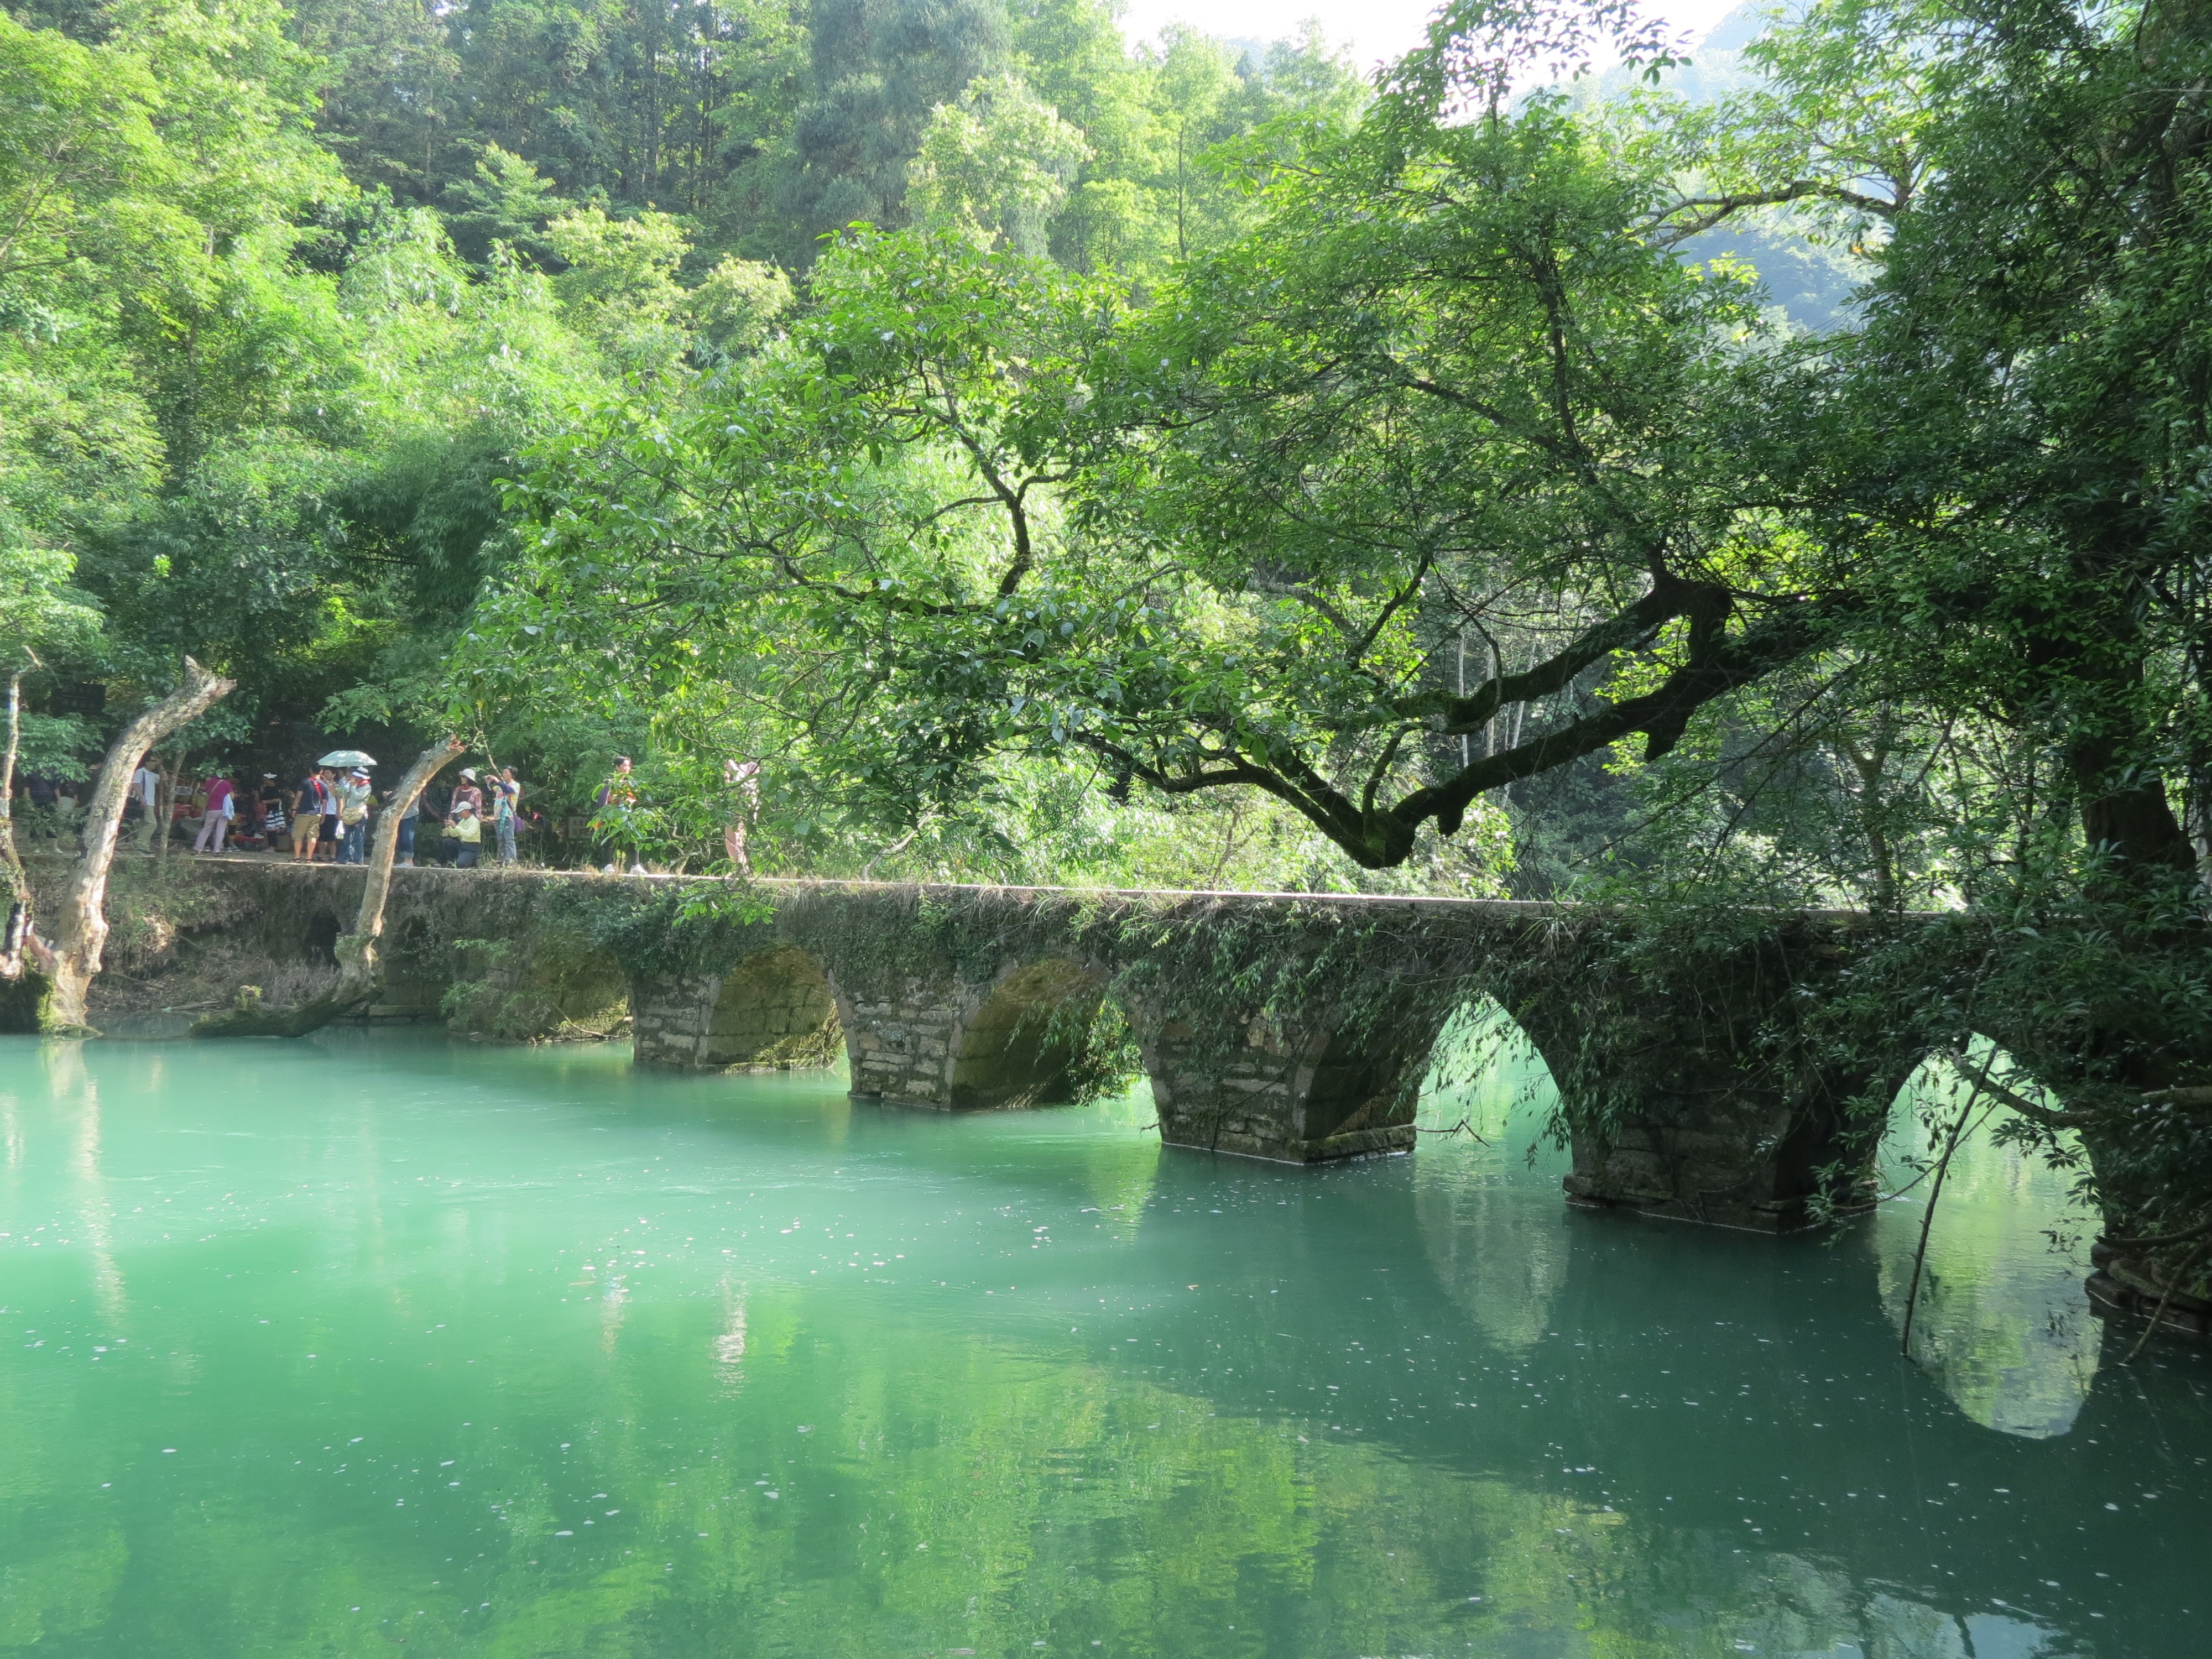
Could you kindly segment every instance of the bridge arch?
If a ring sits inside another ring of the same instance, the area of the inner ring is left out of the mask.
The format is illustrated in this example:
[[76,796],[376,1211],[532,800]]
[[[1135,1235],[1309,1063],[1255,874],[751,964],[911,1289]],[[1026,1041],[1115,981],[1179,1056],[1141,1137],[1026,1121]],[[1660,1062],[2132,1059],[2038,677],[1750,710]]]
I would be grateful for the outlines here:
[[1113,1041],[1102,1029],[1101,1013],[1108,1013],[1106,981],[1101,972],[1071,957],[1056,955],[1006,967],[986,989],[972,1012],[957,1023],[950,1036],[947,1103],[955,1109],[1017,1108],[1074,1102],[1097,1080],[1092,1074],[1108,1059],[1097,1051]]
[[383,1005],[404,1018],[437,1018],[453,978],[452,952],[435,933],[428,918],[418,913],[401,915],[388,930],[380,952],[385,982]]
[[418,917],[402,924],[407,948],[392,957],[388,994],[417,1006],[441,1010],[450,1031],[504,1042],[530,1042],[580,1036],[604,1037],[618,1030],[632,1010],[631,981],[618,960],[577,932],[566,929],[540,933],[526,947],[509,940],[450,939],[439,945],[435,932],[417,929]]
[[834,1068],[845,1048],[845,1030],[836,992],[823,965],[803,947],[779,943],[746,955],[721,978],[707,1015],[698,1063],[712,1068],[757,1071]]
[[1496,1141],[1510,1125],[1534,1139],[1547,1127],[1559,1094],[1559,1084],[1534,1036],[1493,997],[1483,994],[1461,1005],[1444,1021],[1429,1050],[1418,1097],[1416,1124],[1426,1134],[1462,1131]]
[[309,919],[301,938],[300,954],[310,962],[319,964],[332,964],[336,963],[335,947],[343,930],[336,913],[326,908],[318,909]]

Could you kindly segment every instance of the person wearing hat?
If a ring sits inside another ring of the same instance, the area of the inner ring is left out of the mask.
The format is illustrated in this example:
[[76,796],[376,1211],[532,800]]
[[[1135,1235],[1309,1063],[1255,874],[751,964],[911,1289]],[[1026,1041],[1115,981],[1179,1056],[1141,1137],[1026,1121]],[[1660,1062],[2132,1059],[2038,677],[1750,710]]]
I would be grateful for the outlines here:
[[457,812],[463,803],[467,802],[479,818],[483,816],[484,800],[477,769],[463,768],[459,774],[460,782],[454,791],[449,811]]
[[483,825],[474,801],[461,798],[459,791],[447,829],[447,835],[456,843],[455,865],[456,869],[475,868],[478,862],[483,836]]
[[340,839],[337,863],[358,865],[365,862],[365,841],[371,791],[369,774],[365,768],[356,767],[337,786],[336,795]]

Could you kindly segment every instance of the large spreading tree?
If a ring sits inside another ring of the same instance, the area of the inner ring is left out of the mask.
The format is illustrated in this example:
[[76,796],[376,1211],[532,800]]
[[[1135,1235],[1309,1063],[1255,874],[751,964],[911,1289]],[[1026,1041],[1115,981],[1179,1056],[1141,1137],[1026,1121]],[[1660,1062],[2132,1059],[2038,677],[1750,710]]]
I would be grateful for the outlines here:
[[[784,348],[683,405],[618,406],[545,452],[520,501],[538,526],[526,567],[489,613],[532,670],[586,686],[612,674],[666,690],[709,678],[820,778],[915,807],[964,789],[988,756],[1018,750],[1079,760],[1109,789],[1260,789],[1290,805],[1364,866],[1402,863],[1428,825],[1449,836],[1477,797],[1589,756],[1656,758],[1689,729],[1771,717],[1740,694],[1781,672],[2057,744],[2087,848],[2139,871],[2189,864],[2176,784],[2201,774],[2202,136],[2207,9],[2166,3],[2123,21],[2053,0],[1894,7],[1823,5],[1753,52],[1765,78],[1735,103],[1636,129],[1507,89],[1540,59],[1637,32],[1621,9],[1478,3],[1449,11],[1354,129],[1321,124],[1252,152],[1259,228],[1140,292],[1029,258],[968,223],[848,237],[817,271],[811,311]],[[1844,330],[1814,340],[1777,325],[1746,271],[1674,252],[1716,223],[1785,205],[1856,247],[1869,281]]]
[[1353,130],[1310,129],[1291,166],[1263,157],[1267,214],[1252,235],[1188,264],[1140,307],[1111,278],[1078,276],[961,222],[896,234],[855,232],[816,270],[811,312],[785,348],[679,410],[622,404],[545,452],[522,501],[540,527],[517,579],[491,609],[502,652],[565,684],[623,683],[667,696],[702,676],[741,687],[755,719],[802,748],[811,775],[917,805],[969,788],[976,765],[1009,749],[1070,757],[1122,791],[1139,781],[1170,794],[1248,786],[1285,801],[1364,866],[1403,863],[1425,824],[1450,836],[1480,793],[1633,738],[1663,754],[1698,708],[1819,645],[1848,614],[1850,560],[1809,511],[1800,449],[1822,416],[1820,380],[1762,330],[1747,276],[1688,267],[1640,231],[1665,198],[1665,174],[1619,161],[1548,97],[1462,122],[1411,83]]

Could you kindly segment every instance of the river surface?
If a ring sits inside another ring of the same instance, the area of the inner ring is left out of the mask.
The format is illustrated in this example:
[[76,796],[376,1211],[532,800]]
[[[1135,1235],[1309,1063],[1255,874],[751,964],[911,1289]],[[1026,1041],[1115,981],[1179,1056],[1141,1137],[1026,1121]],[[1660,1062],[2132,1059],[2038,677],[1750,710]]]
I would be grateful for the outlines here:
[[1933,1227],[1910,1363],[1897,1345],[1922,1212],[1910,1196],[1832,1239],[1764,1240],[1565,1209],[1555,1152],[1528,1152],[1543,1080],[1504,1073],[1423,1109],[1432,1128],[1466,1119],[1487,1139],[1429,1135],[1416,1156],[1314,1172],[1160,1150],[1144,1095],[1083,1109],[947,1117],[853,1103],[828,1077],[674,1078],[633,1073],[621,1048],[491,1049],[410,1036],[335,1033],[307,1043],[0,1042],[0,1653],[203,1659],[248,1656],[994,1656],[1834,1655],[1899,1659],[2203,1656],[2212,1641],[2212,1362],[2197,1351],[2106,1334],[2042,1231],[2065,1224],[2063,1182],[1983,1144],[1961,1158]]

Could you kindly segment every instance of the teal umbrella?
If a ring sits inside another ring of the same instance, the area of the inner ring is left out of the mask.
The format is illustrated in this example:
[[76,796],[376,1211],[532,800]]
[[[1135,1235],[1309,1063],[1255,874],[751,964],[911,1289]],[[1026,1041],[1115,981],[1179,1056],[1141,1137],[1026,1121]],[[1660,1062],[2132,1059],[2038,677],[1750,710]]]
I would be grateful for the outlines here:
[[373,757],[360,750],[338,750],[323,756],[317,763],[320,766],[340,767],[372,767],[377,764]]

